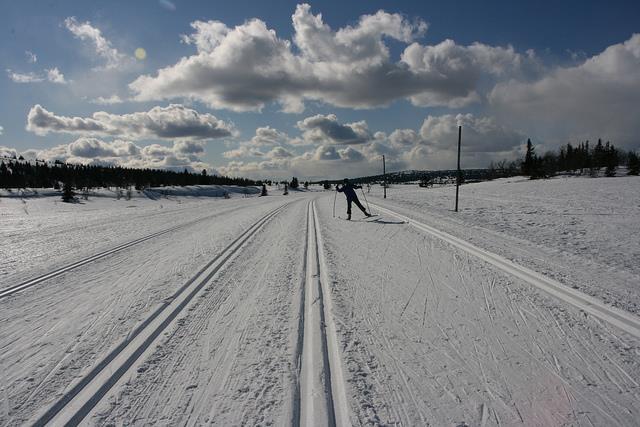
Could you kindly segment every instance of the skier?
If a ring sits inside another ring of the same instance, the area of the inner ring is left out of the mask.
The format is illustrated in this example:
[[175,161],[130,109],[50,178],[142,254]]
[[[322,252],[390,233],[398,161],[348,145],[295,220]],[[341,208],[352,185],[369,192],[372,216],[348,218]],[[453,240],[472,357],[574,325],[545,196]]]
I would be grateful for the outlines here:
[[339,183],[336,187],[336,191],[345,193],[347,201],[347,220],[351,220],[351,207],[352,203],[355,203],[365,215],[367,217],[371,217],[372,215],[366,211],[360,202],[354,189],[361,189],[362,187],[358,185],[351,184],[347,178],[345,178],[341,187]]

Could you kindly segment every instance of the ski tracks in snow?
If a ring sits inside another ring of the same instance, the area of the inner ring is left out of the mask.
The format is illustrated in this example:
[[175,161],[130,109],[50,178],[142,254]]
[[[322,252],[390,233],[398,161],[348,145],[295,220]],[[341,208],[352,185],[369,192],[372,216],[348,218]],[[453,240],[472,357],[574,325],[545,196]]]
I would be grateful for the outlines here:
[[[334,298],[337,308],[336,320],[340,322],[347,389],[354,415],[362,424],[383,425],[511,425],[515,424],[542,425],[577,424],[633,425],[640,408],[637,402],[639,388],[634,378],[640,370],[634,358],[634,337],[621,334],[612,326],[564,304],[460,249],[430,234],[416,233],[413,228],[391,222],[376,224],[343,224],[339,222],[325,228],[329,266],[334,286]],[[331,217],[325,207],[323,218]]]
[[403,220],[415,227],[452,245],[498,268],[506,273],[514,276],[575,307],[623,330],[636,338],[640,339],[640,317],[627,312],[607,305],[595,298],[573,289],[543,275],[469,243],[463,240],[381,206],[373,205],[379,210]]
[[333,317],[333,306],[326,263],[323,251],[323,244],[314,200],[309,202],[307,210],[305,278],[303,296],[301,300],[303,306],[302,335],[299,393],[298,409],[299,420],[292,420],[294,425],[311,426],[345,426],[350,425],[348,406],[336,327]]
[[34,424],[39,425],[50,423],[58,425],[75,425],[81,422],[123,377],[127,377],[138,367],[138,361],[151,353],[157,343],[157,339],[168,327],[174,323],[179,315],[209,282],[214,275],[243,247],[244,243],[259,231],[263,225],[276,215],[283,208],[280,207],[263,216],[228,246],[154,311],[123,341],[114,347],[112,351],[64,392],[58,401],[38,416]]
[[144,242],[169,233],[180,230],[192,225],[198,224],[216,217],[227,214],[240,209],[240,206],[232,209],[227,210],[199,218],[138,238],[93,255],[71,263],[26,281],[0,289],[0,300],[30,288],[55,277],[87,264],[101,259]]

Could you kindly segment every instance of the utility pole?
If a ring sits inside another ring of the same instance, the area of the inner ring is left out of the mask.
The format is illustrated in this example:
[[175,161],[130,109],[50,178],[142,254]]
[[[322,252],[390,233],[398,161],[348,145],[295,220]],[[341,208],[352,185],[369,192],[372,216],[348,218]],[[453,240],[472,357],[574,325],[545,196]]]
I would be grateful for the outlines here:
[[383,183],[384,195],[385,200],[386,198],[386,193],[387,185],[386,174],[385,155],[383,155],[383,175],[384,179]]
[[461,126],[459,126],[458,131],[458,145],[457,166],[456,189],[455,208],[455,212],[458,212],[458,206],[459,186],[462,178],[460,166],[460,162],[461,142]]

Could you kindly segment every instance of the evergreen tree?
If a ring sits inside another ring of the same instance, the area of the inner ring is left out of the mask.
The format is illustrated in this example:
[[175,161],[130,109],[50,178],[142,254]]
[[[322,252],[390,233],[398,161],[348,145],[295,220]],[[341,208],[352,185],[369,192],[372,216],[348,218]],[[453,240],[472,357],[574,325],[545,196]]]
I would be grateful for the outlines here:
[[601,139],[598,139],[598,141],[593,151],[593,163],[596,168],[599,169],[605,166],[605,151]]
[[529,138],[527,144],[526,152],[524,161],[522,164],[522,171],[523,175],[527,176],[531,176],[534,167],[535,155],[535,150]]
[[203,169],[201,173],[200,180],[199,179],[199,184],[204,185],[206,185],[208,181],[207,177],[207,173],[206,169]]
[[607,142],[605,146],[605,151],[606,165],[605,176],[609,177],[613,177],[616,173],[616,169],[619,163],[619,160],[617,151],[611,143]]
[[63,188],[62,201],[67,203],[72,202],[74,198],[73,189],[69,181],[65,181],[63,185]]
[[640,174],[640,158],[635,152],[631,151],[628,154],[627,158],[628,166],[628,174],[631,175],[636,175],[636,176]]
[[261,196],[266,196],[268,195],[267,191],[266,184],[262,184],[262,188],[260,197]]
[[299,182],[297,178],[298,177],[293,177],[289,185],[289,187],[293,189],[297,189],[299,186]]

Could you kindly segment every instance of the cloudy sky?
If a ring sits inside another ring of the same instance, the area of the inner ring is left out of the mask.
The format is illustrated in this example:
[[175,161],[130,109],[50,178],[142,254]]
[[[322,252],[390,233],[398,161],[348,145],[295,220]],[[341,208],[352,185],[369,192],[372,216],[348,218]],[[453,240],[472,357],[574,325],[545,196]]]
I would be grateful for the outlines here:
[[489,1],[371,1],[298,3],[287,1],[183,1],[179,0],[103,1],[21,1],[2,1],[0,51],[0,155],[21,154],[28,158],[131,166],[197,170],[252,177],[334,178],[379,173],[382,154],[387,157],[389,170],[454,168],[457,125],[463,125],[463,167],[485,167],[491,161],[518,157],[527,138],[549,150],[563,143],[602,138],[627,149],[640,149],[640,24],[640,3],[625,1],[594,2],[584,1]]

